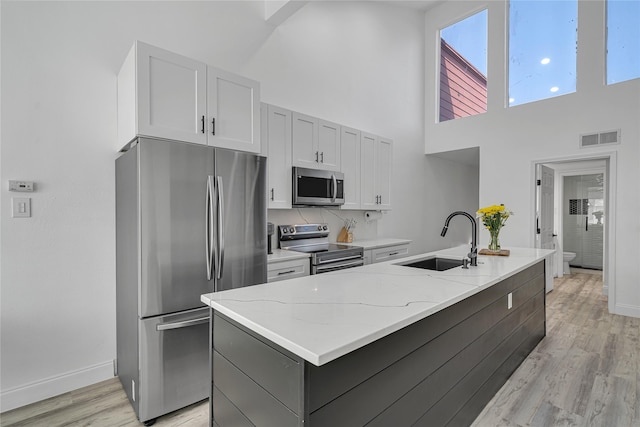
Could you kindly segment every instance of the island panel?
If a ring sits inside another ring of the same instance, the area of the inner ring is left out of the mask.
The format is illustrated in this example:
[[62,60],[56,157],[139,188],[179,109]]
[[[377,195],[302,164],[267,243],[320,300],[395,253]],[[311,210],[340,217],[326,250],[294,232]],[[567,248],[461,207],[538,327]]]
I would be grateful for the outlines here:
[[[544,261],[538,263],[470,297],[368,345],[321,366],[313,365],[234,321],[214,311],[212,350],[212,425],[310,426],[407,425],[452,425],[467,424],[472,421],[526,356],[545,335]],[[513,307],[507,310],[507,296],[512,293]]]

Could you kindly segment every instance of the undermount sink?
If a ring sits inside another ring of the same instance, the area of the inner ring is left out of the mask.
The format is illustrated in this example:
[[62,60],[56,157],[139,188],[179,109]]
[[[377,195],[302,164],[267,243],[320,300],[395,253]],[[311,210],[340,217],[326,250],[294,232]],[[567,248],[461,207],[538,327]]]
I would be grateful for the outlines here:
[[463,261],[461,260],[447,258],[433,257],[405,264],[395,264],[397,265],[432,270],[439,271],[443,271],[447,270],[463,265]]

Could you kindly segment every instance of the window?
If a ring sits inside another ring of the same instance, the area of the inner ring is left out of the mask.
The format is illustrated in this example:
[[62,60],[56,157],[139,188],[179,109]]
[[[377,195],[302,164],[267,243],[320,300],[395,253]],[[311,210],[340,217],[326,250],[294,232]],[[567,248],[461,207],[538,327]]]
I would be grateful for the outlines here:
[[509,107],[574,92],[576,88],[577,4],[577,0],[549,1],[509,0]]
[[440,31],[440,80],[439,121],[442,122],[462,117],[470,116],[486,112],[487,84],[487,11],[483,10]]
[[633,79],[640,77],[640,2],[625,0],[607,0],[607,7],[607,85]]

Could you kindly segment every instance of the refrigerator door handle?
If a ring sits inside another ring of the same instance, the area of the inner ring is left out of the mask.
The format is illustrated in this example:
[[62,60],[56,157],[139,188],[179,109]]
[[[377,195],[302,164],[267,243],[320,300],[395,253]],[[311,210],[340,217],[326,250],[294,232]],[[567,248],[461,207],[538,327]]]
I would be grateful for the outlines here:
[[224,204],[223,183],[221,175],[216,177],[217,185],[217,258],[216,275],[217,279],[221,279],[222,277],[224,258],[225,245],[224,230]]
[[173,329],[177,329],[194,326],[206,323],[208,323],[210,318],[208,316],[184,321],[160,324],[156,325],[156,330],[159,331],[169,330]]
[[214,220],[213,215],[213,197],[214,183],[213,176],[208,176],[207,183],[206,208],[205,231],[205,237],[206,245],[205,251],[207,266],[207,279],[212,280],[213,254],[213,247],[214,241],[212,237]]

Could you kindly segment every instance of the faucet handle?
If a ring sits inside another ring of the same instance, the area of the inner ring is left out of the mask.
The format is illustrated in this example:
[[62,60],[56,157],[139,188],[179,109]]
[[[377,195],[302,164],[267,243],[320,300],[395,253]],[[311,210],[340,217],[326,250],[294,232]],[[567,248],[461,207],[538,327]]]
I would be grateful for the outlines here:
[[469,259],[465,258],[463,258],[463,264],[462,268],[465,269],[469,269],[468,265],[469,263]]

